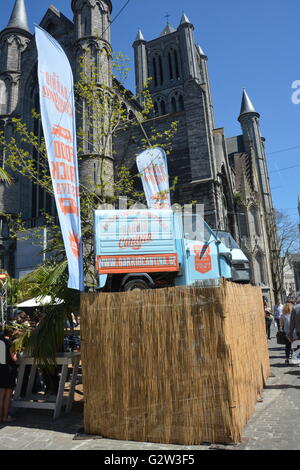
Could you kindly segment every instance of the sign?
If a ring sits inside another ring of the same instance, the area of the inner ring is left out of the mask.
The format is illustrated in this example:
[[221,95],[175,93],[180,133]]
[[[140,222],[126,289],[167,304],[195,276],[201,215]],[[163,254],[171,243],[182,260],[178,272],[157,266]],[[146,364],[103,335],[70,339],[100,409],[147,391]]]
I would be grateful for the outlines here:
[[132,272],[136,273],[141,272],[169,272],[173,271],[175,272],[179,271],[178,256],[175,252],[174,254],[158,254],[128,255],[120,256],[122,255],[110,256],[97,256],[96,261],[96,267],[99,274],[106,273],[104,274],[112,273],[128,273]]
[[80,214],[79,183],[77,156],[75,110],[72,69],[62,48],[54,38],[41,28],[36,26],[35,30],[38,55],[38,74],[42,123],[54,193],[58,215],[68,262],[69,276],[68,287],[79,290],[84,290],[82,244]]
[[173,214],[171,210],[165,210],[157,211],[156,210],[127,210],[122,211],[108,210],[95,210],[95,232],[96,266],[97,272],[100,274],[151,272],[170,272],[179,270],[179,263],[176,249],[175,230],[173,222]]
[[210,246],[208,245],[194,245],[193,248],[195,255],[195,270],[203,274],[204,274],[212,270],[212,261],[210,251]]
[[157,148],[148,149],[138,155],[136,160],[138,169],[140,173],[148,207],[155,209],[168,209],[171,207],[169,187],[169,182],[166,153],[162,148],[156,147]]

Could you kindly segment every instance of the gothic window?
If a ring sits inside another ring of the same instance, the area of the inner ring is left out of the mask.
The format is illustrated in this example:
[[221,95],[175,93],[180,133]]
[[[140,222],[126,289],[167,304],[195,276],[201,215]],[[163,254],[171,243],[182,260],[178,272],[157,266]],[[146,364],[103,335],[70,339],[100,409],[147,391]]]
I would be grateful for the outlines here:
[[160,85],[163,85],[164,80],[163,73],[162,59],[160,55],[159,58],[159,63],[160,79]]
[[238,214],[239,227],[240,235],[241,238],[245,237],[249,237],[249,231],[248,224],[247,220],[246,213],[239,211]]
[[21,56],[20,47],[20,43],[17,37],[13,37],[9,42],[7,61],[7,69],[10,70],[15,71],[19,71],[20,67],[20,54]]
[[6,112],[6,85],[4,81],[2,80],[0,80],[0,114],[5,114]]
[[265,262],[263,254],[260,252],[255,256],[256,272],[256,282],[259,284],[266,284],[265,271]]
[[154,84],[156,88],[158,85],[157,70],[156,59],[157,58],[153,57],[153,74]]
[[[99,64],[98,53],[97,46],[96,48],[95,44],[90,44],[89,49],[90,56],[91,62],[92,67],[90,73],[91,71],[91,78],[97,79],[98,77],[98,70]],[[93,75],[96,75],[96,77],[94,76],[93,78]]]
[[178,103],[179,107],[179,111],[183,111],[184,109],[184,103],[183,96],[181,95],[179,95]]
[[154,104],[154,108],[155,116],[164,115],[166,114],[166,106],[165,101],[162,97],[158,97],[155,101]]
[[102,2],[97,2],[96,5],[98,10],[98,14],[100,29],[100,31],[97,30],[98,26],[97,21],[94,27],[94,34],[100,34],[101,38],[105,39],[105,40],[109,41],[109,37],[108,36],[109,32],[108,23],[108,16],[107,11],[104,6]]
[[173,113],[176,113],[177,110],[176,101],[175,97],[173,96],[171,100],[171,108]]
[[7,40],[3,43],[5,44],[1,44],[1,70],[6,70],[7,68],[7,61],[8,49],[8,45]]
[[169,77],[172,81],[173,77],[173,68],[172,59],[171,52],[168,53],[168,57],[169,73]]
[[88,106],[87,111],[87,122],[88,120],[87,127],[88,125],[87,134],[87,139],[88,151],[92,153],[94,150],[94,134],[93,121],[92,110],[90,106]]
[[258,210],[255,206],[251,206],[250,210],[249,211],[249,221],[250,229],[258,236],[260,236],[261,232],[260,231],[260,226],[258,214]]
[[175,70],[176,78],[179,79],[180,77],[179,68],[178,57],[177,52],[178,51],[174,50],[174,56]]
[[9,114],[11,110],[12,100],[12,82],[10,79],[6,79],[5,82],[6,100],[6,114]]
[[91,34],[91,12],[90,7],[85,4],[81,12],[81,35],[84,36],[90,36]]

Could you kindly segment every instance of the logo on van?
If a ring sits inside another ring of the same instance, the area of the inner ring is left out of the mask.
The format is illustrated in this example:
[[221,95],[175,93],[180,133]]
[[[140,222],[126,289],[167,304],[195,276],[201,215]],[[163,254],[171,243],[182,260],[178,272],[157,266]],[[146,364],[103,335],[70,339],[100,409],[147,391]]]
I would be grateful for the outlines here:
[[138,235],[126,238],[126,237],[120,239],[119,242],[119,248],[122,249],[130,248],[134,250],[137,250],[141,249],[142,245],[152,240],[152,235],[153,234],[150,233],[143,235]]
[[210,246],[208,245],[194,245],[193,248],[195,255],[195,270],[203,274],[208,272],[212,269],[212,265],[210,251]]

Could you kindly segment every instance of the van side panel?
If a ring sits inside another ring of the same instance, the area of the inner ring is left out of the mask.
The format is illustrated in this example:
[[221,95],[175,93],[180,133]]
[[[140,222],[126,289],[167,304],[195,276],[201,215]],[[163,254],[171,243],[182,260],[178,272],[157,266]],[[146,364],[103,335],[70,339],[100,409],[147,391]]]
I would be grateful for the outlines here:
[[150,272],[170,272],[179,270],[178,257],[174,232],[173,215],[172,211],[168,210],[151,210],[103,211],[95,210],[95,235],[96,257],[96,268],[99,274],[129,273]]

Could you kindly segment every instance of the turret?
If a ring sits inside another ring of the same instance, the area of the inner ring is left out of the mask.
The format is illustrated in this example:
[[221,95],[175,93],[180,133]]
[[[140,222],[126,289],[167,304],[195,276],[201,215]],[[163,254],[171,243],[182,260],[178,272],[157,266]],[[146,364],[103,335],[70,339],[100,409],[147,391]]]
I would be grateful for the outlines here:
[[142,100],[140,96],[144,88],[144,86],[148,78],[147,54],[146,46],[146,42],[142,33],[139,29],[135,42],[134,41],[133,45],[135,57],[135,67],[136,89],[136,93],[139,98],[141,104]]
[[[95,2],[95,0],[72,0],[72,9],[74,13],[74,20],[76,35],[76,41],[75,45],[77,57],[76,68],[76,80],[80,79],[81,66],[80,65],[80,58],[88,53],[89,60],[94,64],[94,70],[99,87],[103,86],[110,87],[112,86],[111,64],[112,60],[111,53],[112,50],[110,42],[110,15],[112,11],[112,5],[110,0],[103,0]],[[98,188],[104,183],[106,186],[107,193],[111,193],[111,185],[113,181],[113,168],[112,145],[110,138],[109,143],[101,136],[97,135],[97,128],[99,130],[100,126],[94,124],[95,117],[89,113],[83,101],[82,108],[86,111],[78,114],[78,123],[82,128],[86,137],[83,140],[80,145],[82,149],[79,170],[79,176],[82,185],[91,190],[98,192]]]
[[253,152],[256,163],[257,171],[262,195],[262,199],[265,211],[268,213],[272,210],[272,204],[270,188],[264,144],[264,140],[261,135],[259,117],[260,119],[260,115],[256,110],[245,89],[244,88],[242,99],[240,114],[238,118],[242,128],[246,150],[249,153]]
[[193,25],[185,14],[182,14],[181,21],[178,30],[180,36],[181,44],[181,52],[184,63],[183,71],[184,70],[184,79],[193,78],[199,78],[197,63],[195,42],[194,33],[194,27]]
[[28,19],[24,0],[16,0],[10,19],[6,28],[0,34],[1,63],[0,64],[0,115],[10,115],[15,109],[17,105],[19,97],[19,92],[21,69],[21,57],[28,45],[32,36],[29,29],[28,23]]

